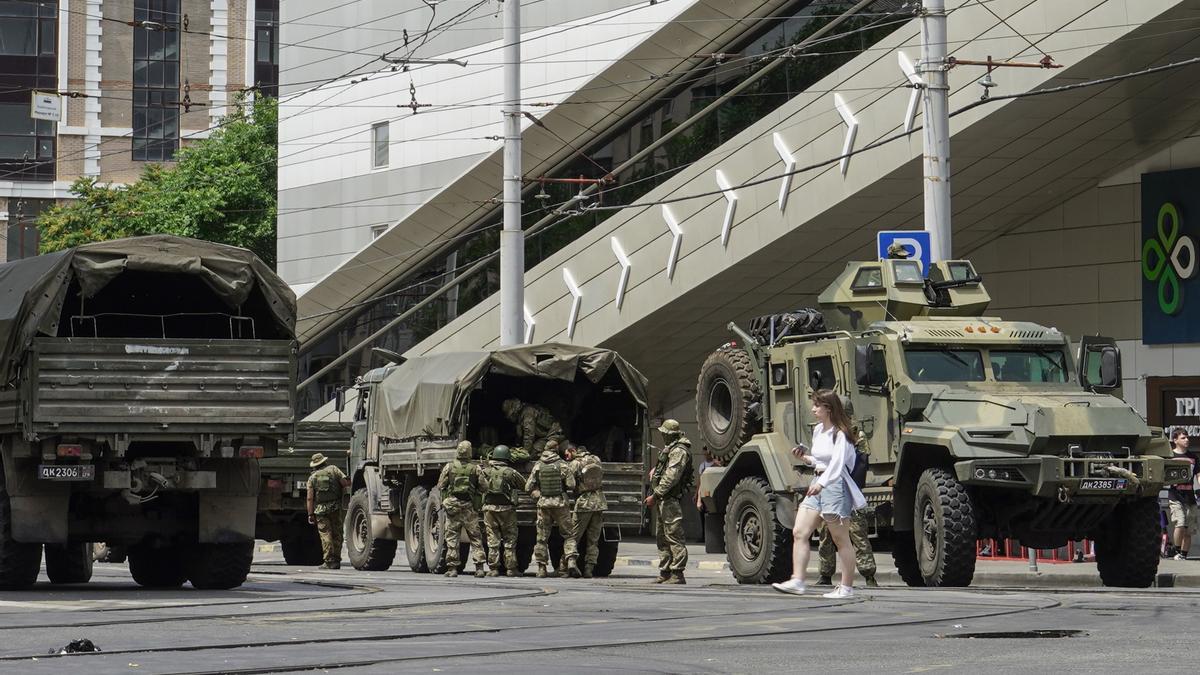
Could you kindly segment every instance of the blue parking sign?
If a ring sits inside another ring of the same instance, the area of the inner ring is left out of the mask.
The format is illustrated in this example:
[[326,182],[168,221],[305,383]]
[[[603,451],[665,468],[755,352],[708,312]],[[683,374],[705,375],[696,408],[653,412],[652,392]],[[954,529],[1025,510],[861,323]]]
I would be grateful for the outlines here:
[[879,259],[886,259],[888,248],[897,242],[909,252],[909,259],[916,260],[920,262],[923,275],[927,277],[932,262],[931,251],[931,236],[929,232],[922,230],[910,230],[906,231],[882,231],[877,234],[877,251]]

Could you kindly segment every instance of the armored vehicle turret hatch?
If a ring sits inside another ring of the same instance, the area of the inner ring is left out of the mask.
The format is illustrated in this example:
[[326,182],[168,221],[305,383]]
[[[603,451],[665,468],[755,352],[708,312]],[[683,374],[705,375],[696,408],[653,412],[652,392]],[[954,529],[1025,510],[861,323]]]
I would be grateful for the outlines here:
[[844,271],[819,295],[818,301],[828,330],[860,331],[877,321],[905,321],[921,317],[954,316],[980,316],[990,302],[989,296],[970,262],[964,260],[937,262],[930,268],[928,280],[923,276],[920,261],[900,259],[849,263]]

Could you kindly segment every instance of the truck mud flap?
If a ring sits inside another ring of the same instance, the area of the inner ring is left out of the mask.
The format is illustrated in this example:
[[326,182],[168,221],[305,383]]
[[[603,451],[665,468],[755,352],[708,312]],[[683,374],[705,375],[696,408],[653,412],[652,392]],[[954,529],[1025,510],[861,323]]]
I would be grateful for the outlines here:
[[240,543],[254,540],[257,511],[257,496],[233,496],[226,494],[200,493],[199,501],[198,542],[203,543]]
[[69,492],[34,496],[10,496],[9,500],[13,514],[13,537],[20,542],[31,543],[64,544],[68,542],[68,522]]

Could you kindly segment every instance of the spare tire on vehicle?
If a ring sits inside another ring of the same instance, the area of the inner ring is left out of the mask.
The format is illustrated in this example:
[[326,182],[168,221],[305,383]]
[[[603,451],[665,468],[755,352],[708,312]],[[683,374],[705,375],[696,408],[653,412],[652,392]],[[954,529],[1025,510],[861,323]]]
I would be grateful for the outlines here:
[[725,345],[708,356],[701,369],[697,386],[696,401],[697,420],[701,439],[715,457],[722,460],[728,459],[761,428],[761,415],[762,395],[756,365],[748,352],[737,346]]

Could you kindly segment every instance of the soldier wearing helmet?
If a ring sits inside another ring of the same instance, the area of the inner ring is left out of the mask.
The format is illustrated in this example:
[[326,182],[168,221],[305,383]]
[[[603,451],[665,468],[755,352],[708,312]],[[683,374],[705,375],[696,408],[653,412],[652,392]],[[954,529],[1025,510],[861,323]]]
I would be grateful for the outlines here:
[[[567,573],[572,577],[579,577],[581,573],[576,563],[577,554],[573,523],[567,496],[576,486],[574,474],[559,455],[557,441],[551,440],[547,443],[525,484],[525,490],[537,500],[536,540],[534,556],[538,566],[537,577],[542,578],[548,576],[547,567],[549,563],[548,542],[552,530],[556,525],[563,539],[563,559]],[[563,575],[561,565],[557,575]]]
[[442,505],[446,515],[446,522],[444,534],[446,569],[445,576],[457,577],[460,563],[459,541],[461,532],[465,530],[470,543],[471,554],[476,566],[475,577],[483,577],[485,560],[475,502],[479,498],[482,474],[479,466],[473,460],[473,445],[465,440],[458,444],[455,460],[443,467],[436,485],[443,497]]
[[553,440],[561,444],[565,439],[561,423],[542,405],[522,402],[519,398],[509,398],[502,403],[502,410],[506,417],[514,423],[521,448],[535,456],[541,453],[548,441]]
[[663,435],[664,447],[660,452],[657,464],[651,474],[651,484],[652,494],[645,499],[645,505],[655,508],[656,522],[656,535],[659,554],[659,576],[655,583],[685,584],[684,572],[688,557],[683,529],[681,500],[688,493],[694,480],[690,452],[690,442],[684,435],[678,422],[667,418],[657,430]]
[[497,445],[492,449],[490,460],[482,467],[483,517],[486,534],[489,571],[486,576],[498,577],[502,550],[506,576],[511,577],[519,576],[516,552],[518,533],[516,510],[519,497],[525,482],[520,473],[509,466],[511,451],[506,445]]
[[599,538],[602,531],[604,512],[609,508],[602,488],[603,478],[603,467],[600,460],[596,455],[589,453],[585,446],[579,445],[568,449],[571,470],[575,476],[578,492],[573,508],[574,528],[577,547],[584,549],[584,561],[582,572],[583,578],[591,578],[598,560],[599,546]]

